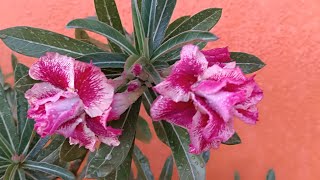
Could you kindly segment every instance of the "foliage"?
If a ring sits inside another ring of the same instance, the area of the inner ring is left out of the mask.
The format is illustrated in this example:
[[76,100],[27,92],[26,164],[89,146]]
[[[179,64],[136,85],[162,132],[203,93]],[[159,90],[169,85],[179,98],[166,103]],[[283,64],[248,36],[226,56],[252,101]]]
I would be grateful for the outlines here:
[[[160,72],[179,59],[179,53],[182,46],[192,43],[198,45],[202,49],[207,43],[219,39],[210,32],[221,17],[222,9],[216,8],[210,8],[202,11],[192,16],[183,16],[169,24],[176,4],[176,0],[132,0],[132,13],[134,28],[134,34],[128,34],[123,27],[117,10],[117,6],[114,0],[94,0],[97,18],[76,19],[69,22],[66,27],[75,29],[76,35],[75,39],[51,31],[30,27],[16,27],[0,30],[0,37],[5,44],[15,52],[32,57],[40,57],[46,52],[51,51],[70,56],[84,62],[91,62],[102,69],[107,77],[112,78],[120,76],[122,72],[128,70],[135,62],[142,62],[144,69],[148,75],[150,84],[156,84],[161,81]],[[15,70],[14,74],[15,82],[14,88],[5,82],[4,76],[0,75],[0,175],[5,179],[54,179],[58,177],[65,179],[80,179],[86,177],[108,179],[132,179],[131,164],[133,160],[138,170],[138,179],[154,179],[148,159],[135,143],[135,138],[147,144],[151,141],[151,133],[147,121],[139,116],[141,101],[149,114],[151,104],[158,95],[151,89],[145,91],[144,95],[123,114],[119,120],[110,125],[124,130],[120,140],[121,144],[117,147],[110,147],[102,143],[97,151],[91,152],[77,146],[72,146],[61,136],[40,137],[33,131],[33,121],[27,118],[28,104],[23,94],[36,82],[28,76],[28,68],[18,62],[13,55],[12,64]],[[205,152],[199,156],[188,153],[189,138],[188,133],[183,129],[167,122],[153,122],[153,127],[159,139],[171,149],[172,153],[165,162],[159,179],[163,180],[172,179],[173,165],[176,164],[180,179],[193,180],[205,179],[206,175],[205,166],[209,159],[210,152]],[[255,56],[245,53],[235,52],[230,55],[245,73],[252,73],[262,68],[265,64]],[[107,38],[109,44],[91,38],[85,31],[97,33]],[[229,145],[241,144],[241,140],[237,133],[224,144]],[[80,174],[75,173],[80,169],[81,162],[84,168]],[[274,179],[274,175],[270,172],[267,179]],[[87,154],[88,160],[84,159]]]

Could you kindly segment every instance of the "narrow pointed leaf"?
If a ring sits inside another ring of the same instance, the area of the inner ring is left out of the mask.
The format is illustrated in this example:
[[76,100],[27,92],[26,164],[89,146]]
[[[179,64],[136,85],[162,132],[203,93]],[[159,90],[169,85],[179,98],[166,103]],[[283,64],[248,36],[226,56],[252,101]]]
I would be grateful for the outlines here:
[[234,145],[241,144],[241,140],[238,134],[237,133],[233,133],[235,134],[229,139],[227,140],[229,141],[223,142],[222,143],[222,144],[229,145]]
[[141,141],[146,143],[150,143],[152,136],[149,126],[146,120],[140,116],[139,117],[137,123],[136,134],[136,138]]
[[11,164],[6,170],[5,175],[4,173],[4,178],[2,179],[7,180],[14,180],[15,178],[16,173],[18,168],[18,165],[14,164]]
[[217,37],[209,32],[201,31],[197,31],[191,30],[193,31],[187,31],[180,34],[168,40],[164,43],[156,50],[152,56],[152,60],[155,60],[165,54],[176,49],[185,45],[197,42],[205,42],[214,41],[218,39]]
[[20,167],[17,171],[19,179],[20,180],[26,180],[26,176],[25,171],[21,168]]
[[94,45],[107,52],[110,52],[111,50],[108,44],[102,43],[104,42],[100,42],[100,41],[90,37],[86,31],[82,29],[75,29],[75,38],[78,40]]
[[159,47],[165,36],[166,30],[170,21],[172,14],[176,4],[176,0],[158,0],[158,4],[156,10],[155,23],[154,32],[152,38],[149,38],[152,40],[153,44],[153,49],[155,49]]
[[270,169],[267,174],[266,180],[275,180],[276,179],[274,170],[272,169]]
[[44,147],[38,155],[37,157],[37,161],[52,162],[59,158],[59,152],[62,145],[65,140],[66,139],[62,136],[58,135],[53,135],[55,136],[51,136],[51,141],[48,145]]
[[84,56],[79,57],[78,60],[89,63],[93,62],[92,63],[96,66],[102,68],[123,68],[126,60],[126,55],[122,54],[112,53],[104,52],[100,52],[102,53],[96,53],[88,54]]
[[172,179],[173,169],[173,157],[171,156],[169,156],[166,160],[161,172],[159,179],[160,180],[170,180]]
[[130,179],[131,175],[131,170],[132,158],[133,150],[134,146],[132,145],[130,150],[127,156],[121,165],[114,170],[114,171],[104,178],[106,180],[132,180],[134,179]]
[[18,63],[16,68],[15,71],[15,90],[19,91],[23,93],[25,92],[33,86],[37,81],[33,80],[29,75],[28,70],[29,72],[29,68],[26,66],[22,64]]
[[27,156],[26,159],[32,159],[36,158],[39,153],[42,149],[48,142],[50,139],[50,137],[48,136],[43,138],[42,139],[41,137],[35,145],[30,151]]
[[18,61],[17,57],[13,54],[11,54],[11,62],[13,71],[15,71],[16,66],[18,62]]
[[264,63],[257,57],[253,55],[241,52],[231,52],[231,59],[233,59],[245,74],[249,74],[257,71],[261,69],[265,66],[265,63]]
[[36,28],[29,27],[25,27],[17,26],[19,27],[14,27],[6,29],[0,31],[0,37],[7,46],[14,51],[27,56],[35,57],[39,57],[43,55],[47,52],[57,52],[61,54],[70,56],[76,58],[84,55],[89,53],[100,52],[104,51],[94,46],[81,41],[70,38],[66,36],[45,30]]
[[[120,47],[124,49],[123,50],[129,54],[137,54],[137,52],[133,46],[128,41],[125,36],[115,29],[109,25],[99,21],[90,19],[76,19],[74,20],[73,20],[67,24],[67,28],[79,28],[94,32],[102,35],[106,37],[112,42],[113,42]],[[84,53],[82,56],[85,55]]]
[[112,121],[111,126],[115,128],[123,129],[122,135],[119,137],[119,141],[121,142],[119,146],[113,147],[103,144],[100,145],[99,149],[95,152],[90,154],[88,162],[88,166],[86,172],[86,177],[91,178],[105,177],[106,176],[113,172],[116,168],[120,166],[127,156],[128,152],[129,152],[131,147],[134,140],[136,125],[140,109],[141,99],[139,99],[121,116],[120,120]]
[[61,177],[62,179],[71,180],[75,180],[75,176],[69,171],[61,167],[51,164],[43,162],[28,161],[24,161],[26,162],[22,165],[26,169],[37,171],[39,171],[57,176],[57,177]]
[[0,83],[0,132],[4,139],[9,143],[11,150],[16,151],[16,147],[18,144],[18,138],[16,130],[16,126],[15,126],[11,111],[10,107],[6,98],[5,92],[2,85]]
[[[120,32],[120,33],[124,35],[124,32],[120,17],[118,11],[116,4],[114,0],[94,0],[95,7],[97,16],[99,20],[100,21],[109,25]],[[122,52],[121,48],[112,42],[111,41],[110,45],[114,52],[122,53]]]
[[203,160],[204,158],[205,163],[208,163],[210,156],[210,150],[203,152],[202,155]]
[[143,23],[141,17],[140,11],[137,2],[137,0],[131,0],[132,4],[132,15],[134,27],[134,31],[136,38],[136,39],[138,45],[140,54],[145,53],[146,53],[145,49],[144,48],[146,47],[144,42],[146,35],[145,37],[145,33]]
[[165,36],[166,37],[174,31],[183,23],[191,17],[192,16],[183,16],[179,18],[172,22],[168,27],[166,31]]
[[154,179],[153,175],[151,171],[150,165],[148,160],[145,156],[137,146],[135,146],[133,152],[133,159],[138,170],[138,173],[139,179],[144,180],[152,180]]
[[[144,31],[145,33],[145,37],[150,38],[151,38],[152,35],[155,22],[156,11],[157,1],[158,0],[142,0],[141,14],[141,18],[143,26]],[[138,5],[137,7],[139,7]]]
[[0,83],[3,87],[5,83],[5,79],[1,69],[0,70]]
[[222,9],[218,8],[211,8],[202,11],[196,14],[190,18],[179,25],[176,29],[172,31],[167,35],[165,39],[167,40],[183,32],[191,30],[195,30],[208,31],[210,30],[216,25],[220,18],[222,13]]
[[[7,156],[6,157],[7,159],[11,159],[11,157],[15,154],[14,150],[7,141],[1,133],[0,135],[0,152],[1,150],[0,154],[3,155]],[[1,157],[4,158],[5,158],[5,157]]]
[[[21,154],[29,143],[29,141],[32,135],[34,122],[33,120],[27,118],[28,104],[28,103],[24,96],[24,93],[23,93],[19,91],[16,92],[17,108],[18,127],[19,141],[19,145],[18,150],[19,154]],[[15,83],[19,81],[22,77],[28,76],[29,68],[19,63],[16,65],[15,72]]]
[[82,159],[86,154],[87,153],[87,149],[83,147],[79,147],[79,145],[70,145],[69,141],[70,140],[66,139],[61,147],[60,154],[60,159],[67,162],[73,161],[78,159]]

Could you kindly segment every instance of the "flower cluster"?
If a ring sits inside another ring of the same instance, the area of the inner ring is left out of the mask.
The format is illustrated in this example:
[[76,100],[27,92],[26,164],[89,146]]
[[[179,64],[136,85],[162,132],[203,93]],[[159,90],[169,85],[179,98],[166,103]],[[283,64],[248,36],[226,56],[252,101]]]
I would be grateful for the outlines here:
[[221,142],[227,141],[235,132],[233,126],[233,118],[235,116],[250,124],[255,124],[258,118],[257,103],[261,100],[263,95],[262,91],[257,85],[251,76],[248,79],[236,65],[235,62],[230,62],[230,55],[227,48],[220,48],[201,52],[196,45],[188,45],[183,47],[179,61],[175,63],[168,77],[162,82],[153,88],[155,91],[160,94],[153,104],[151,110],[151,115],[154,120],[165,120],[188,130],[191,142],[189,152],[198,154],[211,148],[217,148]]
[[95,146],[98,140],[111,146],[115,146],[119,145],[118,136],[122,134],[122,129],[115,129],[109,126],[107,122],[119,119],[120,115],[125,112],[128,107],[137,100],[139,96],[143,93],[143,89],[138,87],[132,88],[128,91],[120,93],[115,93],[116,84],[112,80],[108,80],[98,67],[91,64],[83,63],[72,58],[54,53],[48,53],[31,66],[29,73],[30,77],[36,80],[44,81],[36,84],[26,92],[25,96],[30,106],[28,113],[29,118],[35,119],[35,129],[37,133],[43,137],[49,135],[56,134],[60,134],[70,139],[70,144],[78,144],[85,147],[91,151],[95,151]]

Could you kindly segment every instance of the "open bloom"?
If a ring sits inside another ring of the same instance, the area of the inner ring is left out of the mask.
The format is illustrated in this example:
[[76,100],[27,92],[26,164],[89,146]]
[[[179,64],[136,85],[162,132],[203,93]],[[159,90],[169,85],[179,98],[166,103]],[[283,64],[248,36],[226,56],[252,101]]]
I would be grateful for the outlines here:
[[235,62],[230,62],[230,55],[227,48],[220,48],[207,51],[199,51],[198,46],[188,45],[183,47],[179,61],[174,64],[170,74],[163,82],[154,87],[154,90],[160,94],[151,107],[151,115],[154,120],[165,120],[188,130],[191,142],[189,152],[198,154],[211,148],[218,148],[221,142],[227,141],[235,132],[233,126],[233,118],[235,116],[250,124],[255,124],[258,118],[258,113],[256,105],[262,98],[263,94],[261,89],[257,85],[253,79],[253,77],[247,78],[236,65]]
[[29,118],[35,119],[35,129],[37,133],[43,137],[49,135],[56,134],[60,134],[70,139],[70,144],[78,144],[85,147],[91,151],[95,151],[95,145],[98,140],[106,144],[113,146],[119,145],[118,136],[122,134],[122,129],[115,129],[107,125],[107,121],[115,120],[134,102],[135,102],[142,92],[138,87],[135,91],[114,94],[114,88],[110,80],[108,80],[98,67],[85,63],[77,61],[73,58],[61,55],[57,53],[47,53],[31,66],[29,73],[30,77],[44,82],[36,84],[26,92],[25,96],[30,106],[28,113]]

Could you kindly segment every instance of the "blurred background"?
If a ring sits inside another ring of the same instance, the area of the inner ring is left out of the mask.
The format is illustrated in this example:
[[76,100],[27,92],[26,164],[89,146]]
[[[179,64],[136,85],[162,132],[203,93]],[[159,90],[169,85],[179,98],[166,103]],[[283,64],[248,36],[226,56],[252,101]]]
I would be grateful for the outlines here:
[[[319,61],[320,55],[320,0],[207,0],[203,1],[195,0],[177,0],[177,6],[172,20],[183,15],[192,15],[206,8],[213,7],[223,8],[223,13],[219,23],[214,28],[212,32],[221,38],[217,41],[209,44],[206,48],[228,46],[231,51],[241,51],[254,54],[262,59],[267,65],[264,69],[256,73],[256,80],[264,90],[265,98],[259,106],[260,114],[260,120],[256,126],[249,126],[239,121],[236,122],[236,128],[242,140],[242,144],[235,146],[222,146],[217,150],[212,150],[210,160],[207,167],[207,179],[231,180],[235,171],[238,171],[242,180],[253,180],[264,179],[269,167],[275,170],[277,179],[318,179],[320,175],[320,141],[320,65]],[[70,20],[95,15],[93,0],[7,0],[0,0],[0,29],[22,25],[32,26],[46,29],[64,34],[73,37],[74,31],[63,28]],[[141,148],[149,158],[155,177],[159,176],[162,166],[169,153],[169,149],[154,136],[152,142],[147,145],[140,144]],[[124,26],[128,31],[132,32],[130,0],[117,0],[119,10]],[[11,51],[0,41],[0,66],[6,75],[12,71],[10,61]],[[21,62],[27,65],[31,65],[34,59],[15,54]],[[179,178],[175,173],[175,179]],[[141,113],[146,117],[145,112]]]

